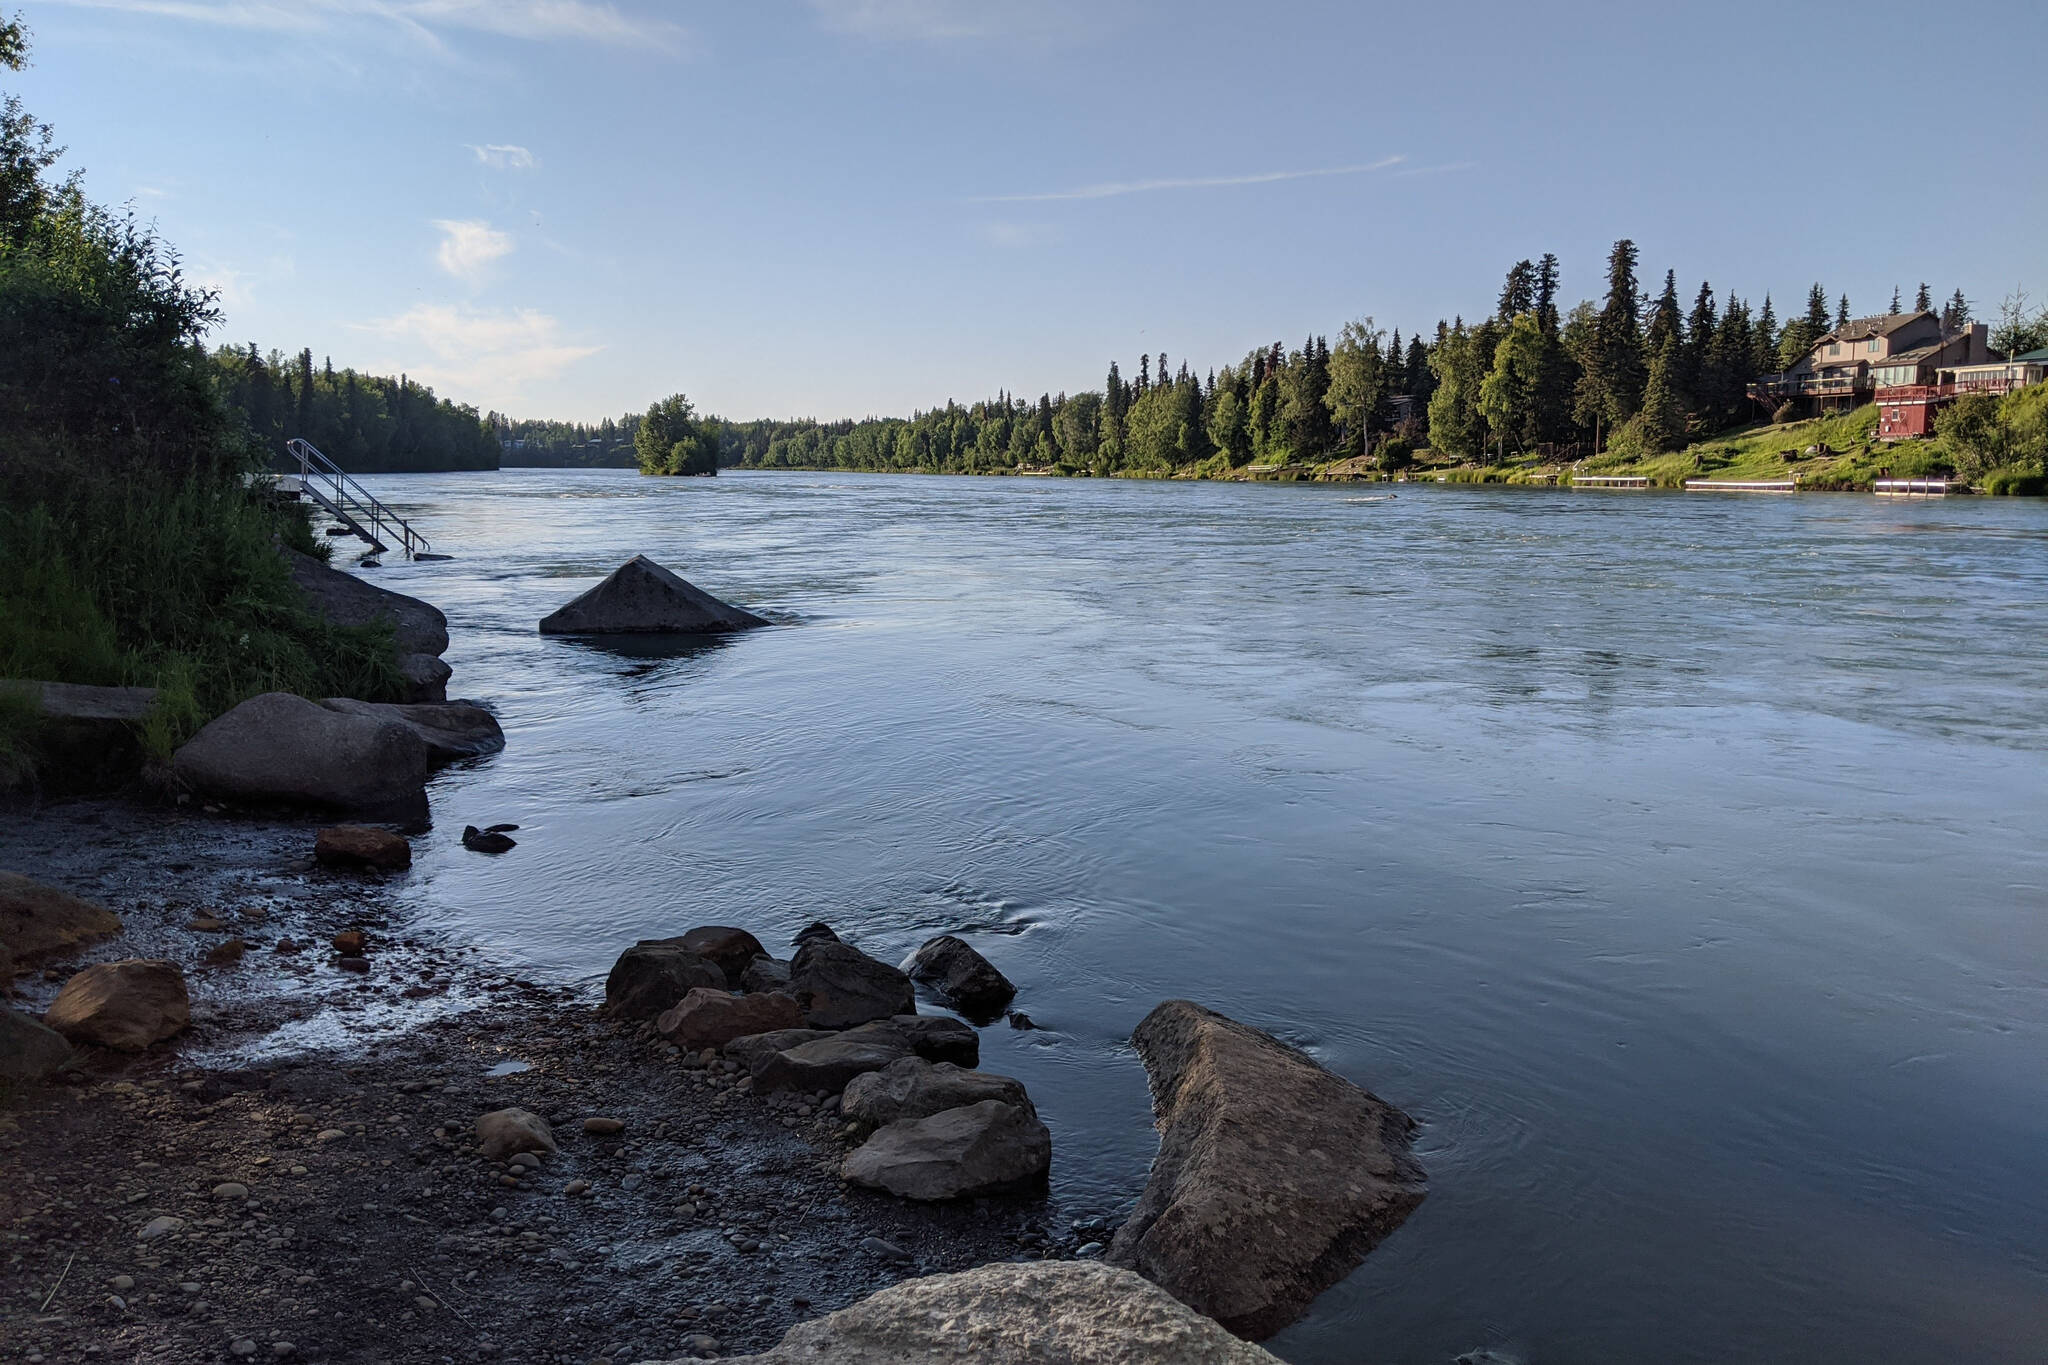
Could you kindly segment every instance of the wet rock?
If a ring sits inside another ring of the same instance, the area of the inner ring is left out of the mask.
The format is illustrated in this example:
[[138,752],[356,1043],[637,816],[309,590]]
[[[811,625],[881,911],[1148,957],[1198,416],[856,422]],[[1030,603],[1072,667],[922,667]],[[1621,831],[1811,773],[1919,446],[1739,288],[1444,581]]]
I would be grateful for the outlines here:
[[337,625],[363,625],[383,621],[392,624],[398,653],[438,656],[446,652],[449,641],[445,615],[426,602],[387,590],[298,552],[287,550],[292,576],[315,610]]
[[1148,1069],[1162,1143],[1138,1207],[1116,1235],[1107,1260],[1135,1270],[1239,1335],[1260,1340],[1296,1320],[1319,1293],[1345,1276],[1420,1204],[1425,1194],[1425,1174],[1409,1153],[1413,1123],[1406,1115],[1270,1036],[1187,1001],[1166,1001],[1141,1021],[1132,1038]]
[[936,1201],[1009,1193],[1041,1187],[1048,1176],[1051,1154],[1051,1135],[1030,1106],[991,1099],[914,1119],[903,1120],[884,1126],[845,1159],[841,1175],[852,1183],[920,1201]]
[[806,1022],[815,1028],[842,1029],[895,1016],[916,1014],[913,990],[908,975],[842,942],[814,938],[804,942],[792,960],[790,988],[805,1011]]
[[662,1036],[691,1051],[720,1047],[737,1038],[800,1027],[804,1014],[793,997],[777,993],[734,995],[722,989],[700,987],[691,990],[681,1001],[660,1016],[655,1026]]
[[790,984],[790,963],[764,955],[752,959],[744,970],[739,983],[740,989],[749,992],[766,992],[777,991],[788,993]]
[[402,870],[410,867],[412,860],[411,846],[403,836],[386,829],[363,825],[342,825],[320,830],[316,838],[315,859],[325,866],[344,869]]
[[345,956],[365,956],[367,949],[367,938],[364,932],[359,930],[350,930],[335,934],[331,940],[331,945],[336,953]]
[[426,745],[429,765],[438,766],[502,751],[506,744],[500,723],[488,710],[467,701],[405,704],[375,703],[342,698],[328,698],[321,703],[325,708],[345,714],[394,721],[412,730]]
[[841,1036],[833,1031],[792,1028],[734,1038],[722,1047],[725,1057],[736,1062],[744,1069],[750,1072],[762,1058],[809,1043]]
[[15,971],[50,956],[65,954],[121,931],[121,919],[99,905],[14,873],[0,871],[0,951],[0,959],[11,954]]
[[724,973],[731,989],[740,989],[745,972],[754,959],[765,955],[765,950],[753,935],[742,929],[725,926],[700,926],[686,931],[680,938],[681,946],[718,965]]
[[606,980],[604,1012],[616,1018],[631,1020],[656,1018],[679,1002],[692,989],[699,987],[725,989],[724,971],[683,946],[676,940],[645,940],[626,950],[617,960]]
[[481,830],[474,826],[465,826],[461,838],[462,845],[471,851],[493,855],[502,854],[517,846],[516,841],[501,831],[485,829]]
[[792,1327],[775,1349],[764,1354],[727,1358],[732,1365],[810,1365],[830,1361],[869,1361],[919,1365],[971,1360],[980,1365],[1279,1365],[1276,1356],[1239,1339],[1130,1272],[1094,1263],[992,1263],[967,1272],[902,1281],[850,1307]]
[[1008,1025],[1014,1030],[1022,1031],[1035,1030],[1038,1026],[1029,1015],[1021,1011],[1008,1011],[1007,1016]]
[[10,1008],[0,1007],[0,1082],[21,1083],[39,1080],[62,1068],[72,1056],[72,1047],[60,1034],[24,1014]]
[[931,1063],[918,1056],[900,1059],[881,1069],[855,1077],[846,1087],[840,1106],[847,1120],[869,1131],[891,1123],[922,1118],[947,1110],[994,1099],[1020,1106],[1030,1105],[1024,1085],[1013,1078],[966,1069],[949,1063]]
[[679,634],[721,633],[768,625],[764,619],[709,595],[643,555],[637,555],[593,587],[540,621],[539,630],[544,634],[674,633]]
[[1000,1016],[1005,1006],[1015,997],[1015,987],[971,945],[954,935],[942,935],[928,940],[916,951],[907,969],[910,977],[931,986],[964,1014],[987,1021]]
[[364,957],[344,955],[337,958],[335,962],[337,969],[347,972],[358,974],[367,974],[371,969],[371,963]]
[[891,1029],[907,1040],[913,1052],[931,1062],[947,1062],[966,1067],[977,1066],[979,1058],[979,1036],[973,1028],[960,1020],[945,1016],[898,1015],[866,1027]]
[[861,1036],[838,1034],[763,1056],[752,1065],[753,1089],[763,1093],[786,1091],[838,1093],[856,1076],[882,1068],[911,1053],[907,1042],[899,1035],[884,1031]]
[[214,945],[205,955],[205,963],[215,967],[231,966],[242,961],[248,950],[247,942],[239,938],[233,938]]
[[502,1161],[519,1152],[555,1153],[558,1149],[550,1126],[545,1119],[524,1109],[513,1107],[487,1113],[476,1120],[475,1129],[480,1154],[487,1160]]
[[89,967],[68,980],[45,1015],[45,1025],[71,1040],[124,1051],[140,1051],[184,1029],[190,1021],[189,1000],[182,971],[174,962],[158,959],[129,959]]
[[237,801],[365,810],[421,801],[428,764],[426,745],[411,729],[394,721],[338,713],[287,693],[268,693],[247,700],[208,724],[173,756],[173,771],[188,787],[204,795]]
[[823,921],[814,921],[796,934],[791,941],[797,947],[814,940],[834,942],[840,941],[835,931]]
[[452,668],[436,654],[420,652],[399,653],[398,660],[399,672],[404,684],[404,697],[409,704],[445,702],[447,684],[452,676]]

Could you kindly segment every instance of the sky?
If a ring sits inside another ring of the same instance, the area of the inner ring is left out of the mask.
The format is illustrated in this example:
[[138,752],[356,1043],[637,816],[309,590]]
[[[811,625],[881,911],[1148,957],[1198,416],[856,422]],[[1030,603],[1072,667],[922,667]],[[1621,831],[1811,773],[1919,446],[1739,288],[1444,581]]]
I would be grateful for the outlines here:
[[1675,268],[1687,304],[1700,282],[1795,311],[1814,280],[1869,313],[1926,279],[1940,298],[1959,287],[1984,316],[2019,285],[2048,298],[2048,155],[2038,111],[2048,40],[2042,0],[1984,0],[1954,13],[1919,3],[1331,3],[1267,0],[19,0],[33,35],[32,68],[0,81],[56,129],[93,197],[150,218],[226,312],[215,341],[313,352],[373,373],[405,372],[457,400],[519,416],[595,421],[683,391],[704,411],[733,418],[898,415],[956,400],[1099,387],[1108,365],[1163,351],[1202,370],[1366,316],[1404,332],[1489,312],[1515,260],[1557,252],[1567,301],[1599,295],[1612,240],[1635,239],[1647,287]]

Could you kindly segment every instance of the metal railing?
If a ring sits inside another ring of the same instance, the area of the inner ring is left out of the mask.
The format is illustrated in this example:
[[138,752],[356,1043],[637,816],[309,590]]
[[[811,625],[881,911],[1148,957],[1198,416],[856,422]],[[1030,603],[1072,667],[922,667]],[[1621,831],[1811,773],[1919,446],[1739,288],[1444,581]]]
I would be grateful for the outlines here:
[[301,490],[376,551],[387,552],[392,546],[381,537],[389,537],[409,559],[431,551],[430,543],[303,437],[287,441],[286,451],[298,462]]

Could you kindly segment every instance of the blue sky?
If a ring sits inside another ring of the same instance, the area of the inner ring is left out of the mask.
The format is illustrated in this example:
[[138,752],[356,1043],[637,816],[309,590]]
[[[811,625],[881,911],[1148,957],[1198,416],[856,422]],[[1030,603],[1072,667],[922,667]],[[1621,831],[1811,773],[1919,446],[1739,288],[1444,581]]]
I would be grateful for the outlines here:
[[223,295],[226,338],[415,375],[455,398],[519,415],[596,419],[680,390],[723,416],[860,416],[985,396],[1098,386],[1108,362],[1163,351],[1204,368],[1368,314],[1403,331],[1489,310],[1507,265],[1550,249],[1562,258],[1568,300],[1597,294],[1610,241],[1636,238],[1647,283],[1676,267],[1687,300],[1699,281],[1796,308],[1814,278],[1868,312],[1925,277],[1940,296],[1960,286],[1985,314],[2020,282],[2048,296],[2048,151],[2038,115],[2048,21],[2038,0],[1945,10],[1922,3],[1508,4],[910,0],[24,0],[35,65],[5,83],[55,126],[96,199],[135,203]]

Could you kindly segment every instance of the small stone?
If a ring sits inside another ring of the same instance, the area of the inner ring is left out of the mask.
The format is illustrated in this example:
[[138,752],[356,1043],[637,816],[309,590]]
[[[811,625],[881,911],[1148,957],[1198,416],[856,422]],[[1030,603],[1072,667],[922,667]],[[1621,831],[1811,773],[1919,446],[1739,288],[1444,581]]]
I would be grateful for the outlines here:
[[433,1311],[439,1307],[438,1300],[426,1295],[419,1295],[414,1297],[413,1302],[421,1311]]
[[154,1241],[182,1230],[186,1225],[186,1219],[165,1215],[150,1220],[137,1233],[138,1240],[145,1242]]
[[588,1117],[583,1122],[583,1131],[587,1134],[595,1136],[604,1136],[615,1135],[623,1132],[625,1125],[622,1120],[609,1117]]
[[331,945],[337,954],[350,957],[361,957],[367,952],[367,942],[365,934],[357,929],[335,934],[331,941]]
[[367,974],[370,970],[370,964],[366,958],[351,956],[343,956],[336,959],[336,967],[342,971],[360,974]]
[[118,1292],[125,1293],[134,1288],[135,1282],[132,1276],[124,1274],[113,1277],[110,1283],[112,1288]]
[[587,1194],[592,1187],[590,1181],[586,1179],[577,1179],[571,1181],[564,1187],[563,1194],[569,1197],[581,1196]]
[[296,1349],[295,1344],[289,1341],[280,1340],[272,1343],[271,1350],[273,1356],[281,1358],[293,1355]]
[[213,1187],[211,1194],[215,1199],[237,1201],[249,1199],[250,1191],[246,1185],[238,1182],[224,1182]]
[[327,1143],[344,1139],[348,1136],[345,1130],[330,1128],[319,1131],[316,1135],[316,1142]]
[[225,922],[209,914],[198,914],[193,917],[185,927],[189,930],[199,932],[219,932],[226,928]]
[[258,1349],[257,1343],[251,1338],[241,1338],[233,1341],[230,1347],[231,1354],[240,1357],[254,1356]]
[[909,1262],[912,1258],[910,1253],[892,1243],[877,1237],[870,1236],[862,1239],[859,1245],[860,1249],[893,1262]]

